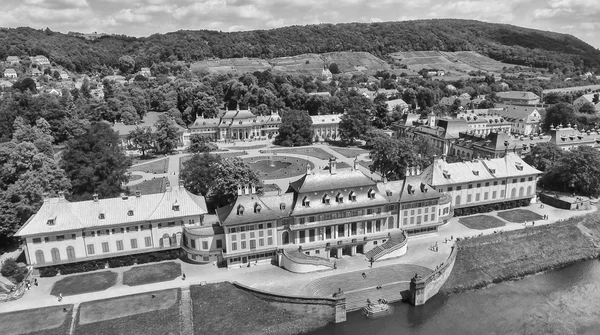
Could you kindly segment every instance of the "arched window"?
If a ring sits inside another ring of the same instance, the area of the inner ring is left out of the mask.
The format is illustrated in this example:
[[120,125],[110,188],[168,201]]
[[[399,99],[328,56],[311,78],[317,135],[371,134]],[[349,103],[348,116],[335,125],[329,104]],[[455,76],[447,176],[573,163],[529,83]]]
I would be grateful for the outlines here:
[[51,249],[51,253],[52,261],[53,263],[60,262],[60,254],[58,248],[53,248]]
[[67,252],[67,256],[68,260],[75,260],[76,258],[75,254],[75,250],[73,246],[68,246],[66,250]]
[[35,252],[36,262],[38,264],[43,264],[45,263],[45,259],[44,254],[42,250],[38,250]]
[[520,187],[519,192],[519,197],[525,196],[524,195],[524,187]]
[[460,205],[461,201],[461,196],[459,195],[456,196],[455,205]]
[[516,196],[516,188],[512,188],[511,193],[511,198],[517,197]]
[[282,234],[282,243],[285,245],[289,244],[289,233],[286,231],[285,230]]
[[527,189],[527,195],[531,195],[532,191],[532,187],[530,186],[528,186]]

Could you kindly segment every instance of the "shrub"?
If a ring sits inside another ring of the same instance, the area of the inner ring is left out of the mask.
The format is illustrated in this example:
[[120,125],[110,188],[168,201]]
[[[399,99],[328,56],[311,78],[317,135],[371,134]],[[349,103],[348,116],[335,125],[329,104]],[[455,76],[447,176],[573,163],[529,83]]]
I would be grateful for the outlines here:
[[18,266],[16,261],[12,258],[8,258],[2,263],[2,267],[0,270],[0,274],[5,277],[9,277],[15,274],[18,270]]
[[39,269],[40,277],[53,277],[57,275],[58,274],[58,270],[56,268],[52,267],[44,267],[46,268],[41,268]]
[[25,276],[23,274],[19,274],[14,277],[14,278],[17,283],[21,283],[24,279]]

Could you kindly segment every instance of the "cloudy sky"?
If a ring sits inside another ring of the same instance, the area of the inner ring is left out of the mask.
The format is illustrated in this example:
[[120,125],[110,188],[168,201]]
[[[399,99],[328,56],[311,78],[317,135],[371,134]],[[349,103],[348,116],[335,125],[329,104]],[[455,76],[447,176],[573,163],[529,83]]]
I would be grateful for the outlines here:
[[0,27],[30,26],[37,28],[49,28],[55,31],[102,32],[141,36],[184,29],[205,29],[231,31],[274,28],[284,26],[324,23],[392,21],[434,18],[464,18],[503,23],[572,34],[596,47],[600,48],[600,36],[594,33],[600,26],[600,4],[598,0],[380,0],[167,0],[0,0],[3,12],[0,16]]

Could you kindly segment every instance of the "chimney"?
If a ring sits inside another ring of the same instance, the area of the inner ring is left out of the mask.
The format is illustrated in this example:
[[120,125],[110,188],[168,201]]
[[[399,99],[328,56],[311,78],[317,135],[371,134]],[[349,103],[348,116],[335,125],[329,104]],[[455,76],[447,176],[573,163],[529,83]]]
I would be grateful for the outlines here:
[[336,159],[335,157],[331,157],[329,160],[329,166],[330,174],[334,175],[335,173],[336,175]]
[[256,194],[256,189],[255,185],[251,184],[250,186],[251,190],[251,194]]
[[359,156],[356,156],[354,160],[354,162],[353,166],[354,170],[358,170],[358,162],[357,157]]
[[121,196],[122,200],[127,200],[128,198],[128,196],[124,193],[120,193],[120,198]]
[[405,170],[405,177],[409,177],[410,175],[410,167],[406,167]]
[[244,184],[244,194],[248,195],[249,193],[250,195],[249,187],[250,186],[246,184],[245,186]]
[[94,202],[98,202],[98,195],[99,194],[95,193],[91,196],[93,196],[93,200]]
[[141,196],[141,191],[138,189],[136,189],[135,194],[136,198],[140,198]]
[[64,191],[59,191],[58,194],[59,201],[62,201],[60,202],[64,201]]
[[183,180],[179,180],[179,188],[184,188],[184,181]]
[[46,203],[49,199],[49,194],[46,192],[45,191],[42,195],[44,203],[45,201]]
[[416,175],[420,175],[421,173],[421,169],[420,165],[417,165],[416,168]]
[[238,185],[237,188],[237,195],[240,196],[243,194],[242,190],[242,186],[240,185]]

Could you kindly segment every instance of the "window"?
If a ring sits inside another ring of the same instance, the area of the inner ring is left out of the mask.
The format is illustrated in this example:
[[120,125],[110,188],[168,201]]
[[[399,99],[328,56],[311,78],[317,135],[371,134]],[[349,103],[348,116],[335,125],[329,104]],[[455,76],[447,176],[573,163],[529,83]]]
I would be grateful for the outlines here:
[[100,213],[99,215],[99,219],[103,220],[104,218],[105,220],[105,214],[104,213]]
[[218,248],[222,248],[222,240],[218,239],[220,240],[216,240],[216,247]]
[[434,221],[435,219],[435,213],[431,214],[431,220]]
[[51,251],[52,262],[57,263],[55,262],[60,262],[60,253],[58,249],[59,248],[52,248]]
[[71,239],[76,239],[76,234],[71,234]]
[[162,223],[158,223],[157,228],[162,228]]
[[130,240],[131,246],[132,249],[137,249],[138,247],[137,243],[137,239],[132,239]]
[[480,201],[480,195],[478,192],[475,196],[476,200],[475,198],[475,201]]
[[264,224],[258,224],[258,229],[261,230],[259,229],[264,229]]
[[208,250],[209,248],[208,243],[207,241],[203,241],[202,244],[202,246],[204,250]]
[[497,186],[498,184],[497,180],[496,182],[495,180],[493,183],[494,186]]
[[75,255],[75,250],[73,246],[68,246],[66,250],[67,252],[67,259],[70,260],[75,260],[76,256]]
[[367,209],[367,213],[368,215],[373,214],[373,209]]
[[120,251],[124,250],[123,249],[123,241],[121,240],[117,240],[119,241],[116,241],[117,250]]
[[44,237],[44,242],[47,243],[50,241],[49,237]]
[[109,247],[108,242],[103,242],[102,245],[102,249],[104,253],[110,252],[109,251]]
[[468,189],[472,189],[472,184],[468,184]]
[[145,246],[147,247],[151,247],[152,245],[152,241],[151,237],[147,236],[149,237],[145,237]]
[[249,236],[250,234],[250,238],[255,238],[255,232],[250,232]]
[[343,197],[340,191],[336,196],[336,202],[339,203],[343,203]]
[[305,243],[305,231],[301,230],[303,231],[299,231],[300,244],[301,243]]
[[264,237],[264,231],[259,231],[259,237]]
[[233,242],[231,245],[232,252],[233,251],[237,250],[237,243]]
[[369,199],[375,199],[375,193],[373,189],[371,189],[368,191],[368,195]]
[[273,239],[274,238],[270,237],[268,238],[267,239],[267,244],[269,245],[273,245]]
[[175,211],[179,211],[180,209],[180,208],[179,204],[173,204],[172,206],[172,210]]
[[492,199],[495,199],[497,194],[497,191],[493,191],[492,194]]
[[501,183],[501,185],[506,185],[506,180],[502,180]]
[[241,244],[241,249],[246,249],[246,241],[242,241]]
[[95,253],[94,250],[94,245],[92,244],[88,244],[87,247],[87,251],[89,255],[93,255]]
[[246,239],[246,234],[245,233],[241,233],[240,236],[240,237],[242,240]]
[[128,210],[127,215],[129,216],[133,216],[134,214],[133,210]]
[[51,218],[47,220],[47,225],[55,225],[55,219],[53,218]]
[[328,195],[326,194],[325,194],[322,199],[323,204],[325,204],[329,205],[330,203],[330,199]]
[[462,190],[462,186],[457,186],[456,189],[458,191]]
[[305,222],[305,218],[299,218],[299,224],[304,224]]
[[303,199],[302,204],[303,207],[310,207],[310,201],[306,195]]
[[505,190],[501,190],[500,194],[500,198],[504,198],[505,196]]
[[349,195],[349,200],[352,201],[356,201],[356,195],[354,191],[351,191]]
[[192,249],[196,249],[196,240],[192,238],[190,240],[190,246]]
[[170,227],[175,227],[175,222],[169,222],[168,225]]
[[251,240],[249,241],[250,243],[250,249],[256,249],[256,240]]
[[315,222],[315,217],[314,216],[310,216],[309,219],[309,221],[310,223]]
[[513,179],[512,182],[513,183],[517,183],[517,179]]
[[403,226],[407,225],[408,223],[408,219],[409,218],[405,217],[403,219]]
[[486,187],[490,186],[490,184],[491,183],[487,182],[485,184]]
[[484,200],[488,200],[488,192],[485,192],[484,195]]
[[380,232],[381,230],[381,224],[380,220],[377,220],[376,222],[375,229],[376,227],[376,232]]
[[259,246],[262,247],[264,246],[264,239],[259,239]]
[[395,205],[390,205],[388,206],[389,210],[390,211],[396,210],[395,209]]
[[[272,223],[270,222],[267,223],[267,228],[272,228]],[[288,222],[283,222],[286,223]]]
[[209,257],[205,256],[203,256],[203,261],[205,262],[207,262],[211,259]]
[[528,181],[532,181],[533,179],[533,177],[528,177]]
[[481,187],[481,183],[477,183],[477,186],[475,187],[480,188]]
[[57,241],[64,241],[64,235],[58,235],[56,238]]
[[237,236],[236,235],[232,235],[231,238],[232,241],[236,241],[237,240]]
[[453,187],[448,187],[448,192],[452,192],[453,191]]

